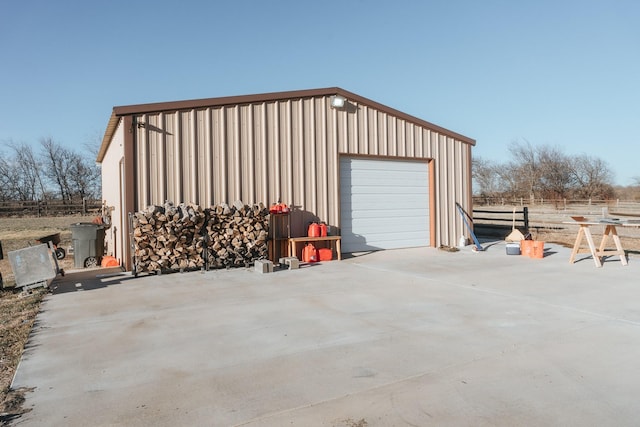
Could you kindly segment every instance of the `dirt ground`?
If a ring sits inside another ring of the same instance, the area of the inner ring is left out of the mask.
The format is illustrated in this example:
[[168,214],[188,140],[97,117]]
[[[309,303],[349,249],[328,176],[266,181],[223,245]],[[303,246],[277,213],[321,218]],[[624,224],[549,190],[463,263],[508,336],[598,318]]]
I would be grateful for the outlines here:
[[[37,239],[56,233],[62,234],[60,246],[67,250],[71,244],[71,236],[70,225],[79,222],[90,222],[94,217],[82,216],[63,216],[40,218],[0,218],[0,239],[5,257],[0,262],[0,269],[4,282],[4,288],[0,291],[0,425],[4,425],[23,411],[22,406],[24,390],[11,390],[10,386],[25,345],[39,309],[40,303],[47,290],[36,290],[27,296],[21,296],[19,291],[12,288],[16,283],[8,259],[8,252],[38,244]],[[530,209],[531,233],[533,238],[548,243],[555,243],[570,247],[574,245],[577,227],[564,224],[571,213]],[[620,232],[622,244],[629,256],[640,256],[640,228],[620,228]],[[68,255],[60,263],[60,269],[73,269],[73,255]],[[599,242],[599,234],[595,236]]]

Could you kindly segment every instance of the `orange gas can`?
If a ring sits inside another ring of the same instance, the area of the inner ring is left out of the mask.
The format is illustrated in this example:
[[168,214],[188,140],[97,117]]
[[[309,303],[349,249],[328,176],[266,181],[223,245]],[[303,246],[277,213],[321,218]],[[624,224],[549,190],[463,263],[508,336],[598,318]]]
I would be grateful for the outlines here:
[[318,258],[317,251],[314,245],[310,243],[309,243],[303,248],[302,257],[303,262],[310,262],[310,263],[319,261],[318,260]]
[[323,222],[319,224],[320,232],[320,236],[322,237],[326,237],[327,235],[327,227],[326,223]]
[[320,237],[321,235],[320,225],[316,223],[311,223],[308,228],[308,237]]
[[318,254],[319,261],[331,261],[333,258],[333,253],[332,249],[328,248],[321,248],[317,250]]

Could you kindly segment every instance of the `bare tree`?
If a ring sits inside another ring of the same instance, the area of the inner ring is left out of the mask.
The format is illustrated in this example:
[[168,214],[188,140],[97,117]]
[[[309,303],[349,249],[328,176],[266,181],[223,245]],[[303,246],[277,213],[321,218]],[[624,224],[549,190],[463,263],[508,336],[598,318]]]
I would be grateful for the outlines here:
[[71,195],[69,189],[68,178],[70,158],[72,154],[71,152],[54,141],[51,137],[40,139],[40,144],[42,148],[42,158],[46,168],[45,174],[58,190],[59,197],[64,201],[71,200]]
[[14,152],[13,164],[12,169],[15,197],[21,200],[36,200],[46,197],[46,190],[41,171],[42,167],[35,154],[31,146],[25,143],[17,143],[10,141],[8,145]]
[[[43,150],[42,155],[43,160],[48,168],[46,175],[50,181],[57,189],[60,199],[69,201],[87,198],[100,197],[100,170],[92,159],[77,152],[71,149],[66,148],[57,143],[50,138],[45,138],[40,141],[41,146]],[[95,155],[91,151],[90,156]]]
[[508,168],[514,176],[512,178],[516,183],[516,188],[511,188],[514,192],[513,196],[520,197],[527,197],[533,200],[537,195],[539,188],[541,173],[536,150],[527,139],[523,144],[516,141],[512,142],[508,149],[513,160],[508,164]]
[[474,157],[472,160],[472,178],[476,187],[475,192],[480,195],[487,197],[493,197],[499,194],[500,188],[500,178],[497,165],[495,163],[480,157]]
[[[528,141],[522,142],[514,141],[508,148],[511,155],[511,161],[504,165],[492,164],[490,169],[485,161],[474,162],[474,178],[481,188],[488,188],[486,182],[490,182],[493,188],[499,188],[504,196],[515,197],[528,197],[532,199],[539,197],[557,199],[570,197],[585,198],[599,198],[604,199],[613,197],[615,193],[612,183],[612,174],[606,162],[598,158],[585,155],[574,157],[566,155],[561,148],[546,145],[534,146]],[[489,170],[493,171],[494,181],[488,180]]]
[[67,175],[67,181],[69,185],[69,190],[72,197],[77,199],[92,198],[100,198],[100,169],[91,160],[77,153],[72,153],[69,159],[69,167]]
[[574,187],[574,177],[572,173],[571,163],[567,155],[559,148],[544,145],[536,148],[536,154],[538,161],[540,174],[539,181],[540,188],[545,198],[561,199],[567,197],[571,192]]
[[612,184],[613,178],[613,174],[606,162],[599,158],[583,154],[572,159],[571,164],[571,170],[575,183],[575,188],[574,192],[576,197],[585,199],[592,198],[605,199],[612,198],[614,192]]
[[8,157],[3,153],[1,153],[0,158],[0,200],[5,201],[10,200],[14,198],[13,189],[13,183],[14,179],[13,166],[9,161]]

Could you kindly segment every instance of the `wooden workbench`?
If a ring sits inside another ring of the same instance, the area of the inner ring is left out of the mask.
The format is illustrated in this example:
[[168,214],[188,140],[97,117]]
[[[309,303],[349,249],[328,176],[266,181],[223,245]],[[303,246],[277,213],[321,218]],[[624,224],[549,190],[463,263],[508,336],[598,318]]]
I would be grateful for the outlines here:
[[320,242],[328,242],[332,245],[332,249],[336,252],[338,260],[341,260],[341,236],[325,236],[323,237],[294,237],[288,239],[289,243],[289,252],[290,256],[297,256],[297,243]]
[[[619,256],[621,261],[622,265],[627,265],[626,255],[617,232],[617,227],[639,227],[640,223],[634,222],[634,223],[610,220],[593,221],[585,220],[579,220],[564,222],[566,224],[571,224],[578,225],[579,229],[569,262],[575,263],[575,256],[579,253],[584,253],[581,249],[582,239],[586,238],[589,250],[595,263],[596,267],[602,267],[602,263],[601,258],[612,256]],[[600,245],[596,248],[590,228],[592,226],[605,226]],[[607,240],[611,236],[615,245],[615,250],[606,249]]]

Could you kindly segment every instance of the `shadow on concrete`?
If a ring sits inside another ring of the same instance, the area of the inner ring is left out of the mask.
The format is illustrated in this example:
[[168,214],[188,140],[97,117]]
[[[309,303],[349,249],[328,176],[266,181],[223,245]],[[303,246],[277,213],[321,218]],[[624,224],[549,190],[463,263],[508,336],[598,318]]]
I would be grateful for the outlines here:
[[56,277],[49,287],[50,291],[54,294],[58,294],[99,289],[109,286],[117,285],[135,278],[130,272],[126,272],[120,267],[114,267],[112,268],[97,268],[73,271],[69,271],[63,276]]

